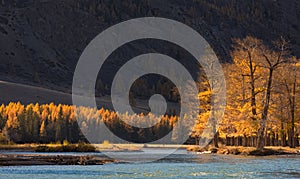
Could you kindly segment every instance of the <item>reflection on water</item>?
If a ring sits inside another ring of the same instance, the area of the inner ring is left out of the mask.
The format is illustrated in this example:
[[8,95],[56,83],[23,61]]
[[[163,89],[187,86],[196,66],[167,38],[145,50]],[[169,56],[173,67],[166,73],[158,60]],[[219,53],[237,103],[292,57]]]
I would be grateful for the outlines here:
[[[178,150],[177,152],[165,158],[155,162],[147,163],[126,163],[110,164],[94,166],[22,166],[0,167],[0,178],[82,178],[164,178],[162,177],[169,178],[300,178],[300,156],[281,156],[259,157],[250,157],[227,155],[195,155],[184,150]],[[155,156],[155,153],[164,152],[163,150],[156,150],[150,149]],[[79,153],[70,153],[67,155],[84,155]],[[100,153],[88,153],[91,155],[103,155]],[[52,153],[53,155],[57,155],[58,153]],[[59,153],[63,154],[67,153]]]

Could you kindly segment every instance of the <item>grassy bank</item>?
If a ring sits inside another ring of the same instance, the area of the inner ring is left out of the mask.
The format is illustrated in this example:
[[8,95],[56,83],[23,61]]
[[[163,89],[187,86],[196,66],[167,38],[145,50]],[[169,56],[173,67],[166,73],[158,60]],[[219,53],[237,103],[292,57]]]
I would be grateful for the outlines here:
[[185,149],[189,147],[193,147],[195,145],[186,145],[164,144],[114,144],[107,142],[103,142],[105,143],[97,144],[87,144],[83,143],[77,144],[18,144],[4,145],[0,145],[0,150],[10,150],[27,151],[48,152],[84,152],[105,151],[137,151],[141,151],[142,148],[154,148],[173,149],[182,148],[180,149]]
[[142,148],[148,148],[175,149],[179,148],[180,149],[185,149],[192,152],[199,153],[210,153],[240,155],[258,156],[275,155],[292,155],[299,154],[300,148],[278,147],[267,147],[262,151],[258,151],[253,147],[247,147],[237,146],[239,147],[231,146],[223,146],[216,148],[209,146],[205,148],[200,148],[196,145],[178,145],[170,144],[166,145],[162,144],[114,144],[107,142],[100,144],[88,144],[84,143],[74,144],[22,144],[0,145],[0,150],[8,150],[25,151],[48,152],[97,152],[106,151],[119,152],[117,151],[124,152],[122,151],[131,152],[135,152],[142,151]]
[[75,144],[59,145],[55,146],[47,145],[38,145],[40,146],[35,147],[34,151],[39,152],[96,152],[96,148],[92,145],[91,144],[79,143],[80,144]]
[[130,144],[113,144],[107,143],[97,144],[93,144],[80,143],[76,144],[4,144],[0,145],[0,150],[16,151],[47,152],[88,152],[109,151],[140,151],[143,146],[142,144],[138,144],[134,145]]
[[96,149],[93,145],[84,143],[80,143],[78,144],[69,144],[65,145],[59,144],[6,144],[0,145],[0,150],[20,151],[27,151],[46,152],[94,152],[97,150]]
[[188,147],[187,150],[189,151],[201,153],[207,151],[211,152],[209,153],[226,154],[239,155],[258,156],[278,155],[298,155],[300,154],[299,152],[300,148],[278,147],[265,147],[263,151],[259,151],[255,149],[257,148],[252,147],[248,147],[236,146],[238,147],[232,146],[223,146],[219,148],[215,148],[210,146],[205,148],[200,148],[197,146],[191,146],[193,147]]
[[0,144],[0,150],[14,150],[29,151],[34,151],[34,149],[39,145],[37,144]]

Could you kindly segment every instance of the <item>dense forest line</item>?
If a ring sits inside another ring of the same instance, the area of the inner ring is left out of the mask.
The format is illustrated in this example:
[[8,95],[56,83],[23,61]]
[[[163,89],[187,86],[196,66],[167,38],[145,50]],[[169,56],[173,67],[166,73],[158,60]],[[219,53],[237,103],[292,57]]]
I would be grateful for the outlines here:
[[[87,130],[87,132],[96,133],[100,131],[103,124],[104,124],[115,134],[120,137],[124,137],[133,142],[144,142],[153,140],[156,138],[163,137],[166,133],[171,131],[173,124],[179,119],[175,116],[161,116],[159,124],[156,128],[142,129],[135,129],[122,121],[120,118],[130,120],[138,120],[142,114],[130,116],[127,114],[118,114],[115,112],[103,109],[98,110],[93,108],[83,107],[77,107],[66,105],[54,105],[53,103],[41,105],[37,104],[22,105],[21,103],[11,103],[6,106],[1,104],[0,108],[0,125],[2,133],[2,143],[9,139],[11,142],[22,143],[39,143],[62,142],[66,140],[69,142],[76,143],[82,141],[87,143],[87,139],[85,138],[78,125],[76,115],[80,120],[80,124],[82,130]],[[100,143],[111,138],[109,137],[99,136],[99,138],[95,141]],[[149,114],[153,119],[156,116]]]

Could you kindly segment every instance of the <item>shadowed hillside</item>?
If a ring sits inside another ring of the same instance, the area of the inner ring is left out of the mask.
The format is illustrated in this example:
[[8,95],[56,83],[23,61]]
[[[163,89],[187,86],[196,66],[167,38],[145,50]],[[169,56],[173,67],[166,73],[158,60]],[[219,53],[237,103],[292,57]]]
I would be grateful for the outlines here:
[[[136,0],[132,1],[74,0],[64,0],[56,1],[46,0],[28,1],[14,0],[2,0],[0,8],[0,78],[4,80],[35,85],[62,91],[69,93],[71,88],[72,78],[75,67],[80,55],[87,44],[98,34],[110,26],[119,22],[134,18],[148,16],[154,16],[170,18],[185,23],[198,31],[212,46],[222,61],[227,62],[231,61],[230,54],[232,38],[250,35],[263,40],[267,44],[278,37],[282,36],[291,41],[292,51],[296,56],[300,57],[299,12],[299,0],[277,0],[251,1],[231,0],[227,1],[217,0],[193,0],[189,1],[183,0],[168,1],[154,0],[140,1]],[[109,79],[124,62],[124,56],[131,57],[139,53],[143,53],[146,49],[152,51],[163,51],[180,59],[184,59],[185,55],[179,48],[171,50],[160,42],[152,42],[148,44],[140,43],[129,45],[113,54],[102,74],[104,79]],[[105,84],[110,82],[103,80]]]

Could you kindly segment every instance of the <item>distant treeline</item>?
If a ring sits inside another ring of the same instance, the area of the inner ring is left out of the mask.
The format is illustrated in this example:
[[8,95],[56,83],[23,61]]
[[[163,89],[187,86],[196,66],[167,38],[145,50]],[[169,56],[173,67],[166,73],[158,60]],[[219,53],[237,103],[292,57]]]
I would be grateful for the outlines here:
[[[120,120],[116,112],[102,109],[98,110],[93,108],[81,107],[77,107],[66,105],[42,104],[44,105],[34,104],[30,104],[25,106],[20,103],[9,103],[7,106],[3,105],[0,106],[0,116],[1,142],[4,143],[8,141],[16,143],[41,143],[62,142],[65,140],[72,143],[83,142],[88,142],[80,129],[76,118],[75,111],[80,118],[80,126],[92,133],[100,133],[101,125],[105,124],[114,134],[123,139],[135,142],[147,142],[157,140],[164,136],[172,130],[173,126],[177,119],[177,116],[162,116],[158,124],[149,128],[139,128],[133,127]],[[93,142],[102,142],[110,139],[110,137],[106,138],[100,135],[98,139],[93,140]],[[132,118],[132,116],[125,114],[122,117]]]

